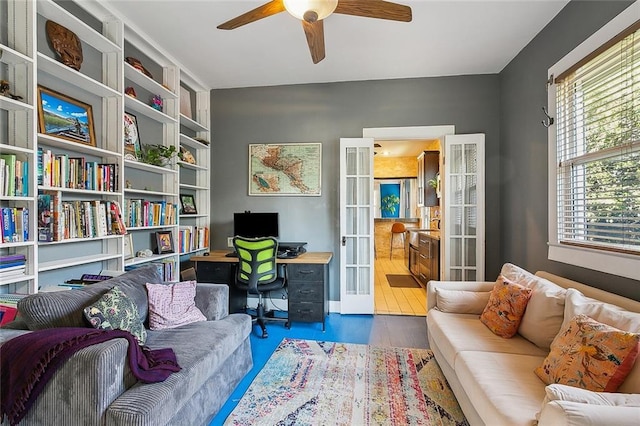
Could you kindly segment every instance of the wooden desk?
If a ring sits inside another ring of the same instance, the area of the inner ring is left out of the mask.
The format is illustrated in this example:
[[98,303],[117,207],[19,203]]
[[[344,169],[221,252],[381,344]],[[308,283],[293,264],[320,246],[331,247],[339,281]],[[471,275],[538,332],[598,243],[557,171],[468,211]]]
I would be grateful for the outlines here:
[[[329,312],[329,281],[328,266],[333,256],[332,252],[308,252],[292,259],[277,259],[277,263],[286,265],[286,271],[288,295],[288,314],[289,322],[322,322],[323,332],[325,328],[325,319]],[[244,311],[246,306],[246,293],[235,286],[235,266],[238,262],[238,257],[225,257],[229,250],[211,250],[208,256],[192,256],[191,260],[195,262],[197,281],[202,282],[220,283],[229,285],[229,311],[232,313]]]

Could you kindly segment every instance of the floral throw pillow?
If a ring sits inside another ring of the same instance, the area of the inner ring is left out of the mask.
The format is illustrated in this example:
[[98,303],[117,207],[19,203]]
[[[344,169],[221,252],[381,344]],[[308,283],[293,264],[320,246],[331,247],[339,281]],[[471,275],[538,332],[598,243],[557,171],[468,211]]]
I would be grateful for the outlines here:
[[157,330],[177,327],[183,325],[195,322],[206,321],[206,317],[202,313],[195,305],[196,281],[192,280],[173,284],[157,284],[147,283],[146,286],[148,294],[149,306],[149,326],[151,330]]
[[488,302],[480,317],[481,322],[486,326],[495,334],[504,338],[511,338],[516,334],[532,292],[530,288],[525,287],[511,281],[500,275],[490,294]]
[[115,286],[98,300],[93,304],[84,308],[84,315],[93,327],[97,329],[111,330],[118,329],[128,331],[134,336],[140,345],[144,345],[147,335],[146,331],[142,322],[139,317],[137,307],[134,301],[130,298],[116,286]]
[[584,315],[576,315],[560,332],[551,345],[551,351],[544,361],[542,365],[535,370],[536,375],[547,385],[557,383],[581,388],[596,392],[615,392],[629,373],[635,363],[640,347],[640,334],[623,331],[599,322]]

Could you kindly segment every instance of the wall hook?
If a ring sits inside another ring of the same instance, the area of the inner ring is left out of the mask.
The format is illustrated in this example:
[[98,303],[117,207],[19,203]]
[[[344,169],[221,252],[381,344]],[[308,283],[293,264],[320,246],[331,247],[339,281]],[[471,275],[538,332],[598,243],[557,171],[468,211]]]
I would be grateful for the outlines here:
[[541,121],[542,125],[547,128],[554,124],[554,118],[550,116],[549,115],[547,111],[546,107],[542,107],[542,110],[544,114],[546,117],[546,119]]

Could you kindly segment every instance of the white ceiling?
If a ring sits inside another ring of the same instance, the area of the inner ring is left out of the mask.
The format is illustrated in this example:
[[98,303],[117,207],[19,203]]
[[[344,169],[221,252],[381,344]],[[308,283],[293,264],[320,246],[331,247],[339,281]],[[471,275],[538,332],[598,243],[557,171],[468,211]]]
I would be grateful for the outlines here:
[[324,23],[326,58],[315,66],[312,62],[300,22],[285,12],[230,31],[218,30],[216,26],[268,1],[238,0],[101,0],[100,2],[125,19],[135,31],[143,33],[170,54],[179,65],[210,88],[229,88],[325,82],[499,73],[570,0],[469,0],[465,1],[407,0],[396,1],[412,8],[413,22],[405,23],[335,14],[328,17]]

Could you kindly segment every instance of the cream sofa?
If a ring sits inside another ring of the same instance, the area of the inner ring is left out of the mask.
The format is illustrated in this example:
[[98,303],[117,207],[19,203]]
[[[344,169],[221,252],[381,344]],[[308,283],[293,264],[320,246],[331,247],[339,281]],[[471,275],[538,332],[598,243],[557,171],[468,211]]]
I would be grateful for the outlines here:
[[640,425],[640,358],[615,394],[594,392],[557,384],[546,386],[534,372],[548,354],[550,344],[564,322],[581,312],[603,323],[628,331],[640,333],[640,302],[629,299],[545,272],[538,272],[534,275],[514,265],[506,263],[501,272],[506,278],[532,288],[532,295],[516,335],[509,339],[496,336],[478,319],[496,282],[456,282],[430,281],[427,287],[427,308],[428,340],[437,360],[471,425],[570,425]]

